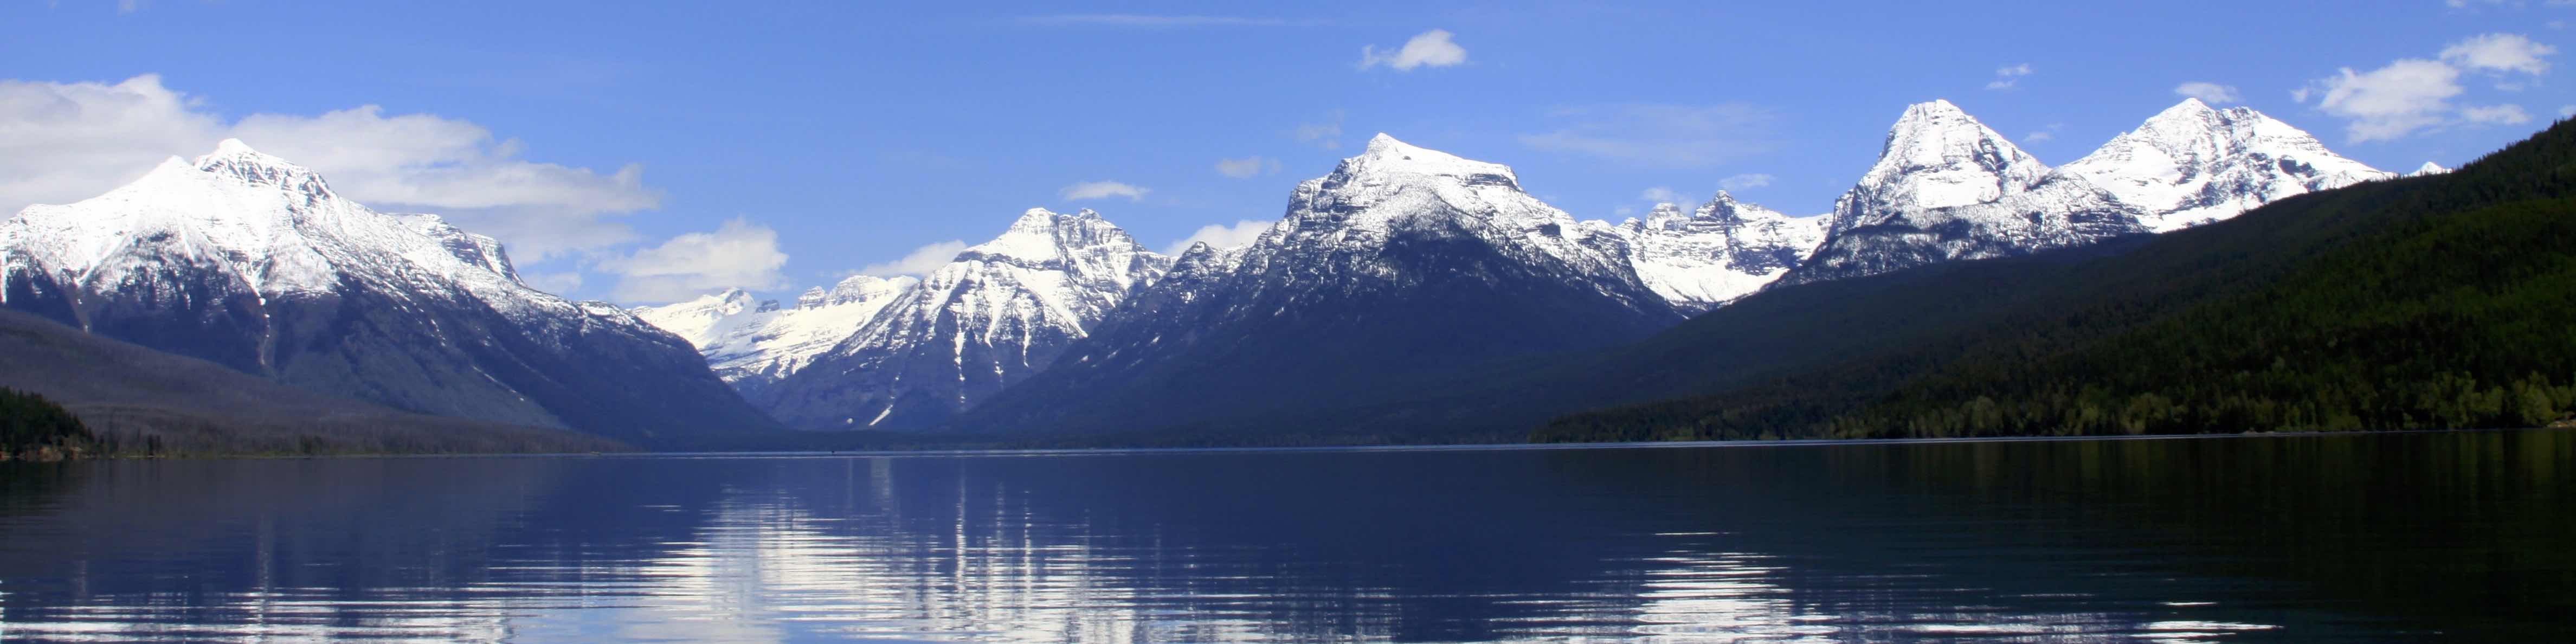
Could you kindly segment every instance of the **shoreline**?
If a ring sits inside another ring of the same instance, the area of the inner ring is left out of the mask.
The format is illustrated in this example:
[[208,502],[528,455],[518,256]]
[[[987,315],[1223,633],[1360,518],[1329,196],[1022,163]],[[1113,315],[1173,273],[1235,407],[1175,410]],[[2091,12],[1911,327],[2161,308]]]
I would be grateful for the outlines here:
[[1936,444],[2290,438],[2422,434],[2481,433],[2568,430],[2576,427],[2552,425],[2514,428],[2434,429],[2333,432],[2258,432],[2100,436],[2017,436],[1881,439],[1810,439],[1564,443],[1485,443],[1253,447],[1131,447],[1015,449],[955,449],[808,451],[675,451],[500,453],[264,454],[173,456],[118,456],[48,461],[0,460],[0,463],[65,463],[123,461],[203,461],[226,460],[512,458],[830,459],[835,458],[933,457],[1028,457],[1243,453],[1434,452],[1747,448],[1853,445],[1932,445]]

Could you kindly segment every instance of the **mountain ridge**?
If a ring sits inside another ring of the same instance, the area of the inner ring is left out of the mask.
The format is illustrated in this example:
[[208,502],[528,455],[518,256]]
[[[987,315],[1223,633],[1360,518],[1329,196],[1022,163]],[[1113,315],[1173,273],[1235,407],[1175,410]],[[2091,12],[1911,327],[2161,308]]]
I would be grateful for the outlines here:
[[566,427],[645,444],[664,436],[769,427],[768,420],[706,371],[703,360],[681,340],[606,303],[569,301],[521,284],[500,244],[425,215],[384,215],[340,196],[317,173],[229,139],[195,162],[172,157],[135,182],[73,204],[31,206],[0,225],[0,305],[64,322],[90,332],[216,363],[305,389],[420,412],[515,424]]

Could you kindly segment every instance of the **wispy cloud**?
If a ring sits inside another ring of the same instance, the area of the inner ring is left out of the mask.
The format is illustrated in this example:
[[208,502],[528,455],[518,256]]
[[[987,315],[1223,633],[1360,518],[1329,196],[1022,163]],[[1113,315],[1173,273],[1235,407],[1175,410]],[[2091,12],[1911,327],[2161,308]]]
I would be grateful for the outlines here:
[[1391,51],[1381,51],[1372,45],[1363,47],[1363,55],[1358,67],[1363,70],[1383,66],[1402,72],[1422,67],[1450,67],[1467,62],[1467,51],[1453,41],[1454,33],[1435,28],[1412,37],[1400,47]]
[[1311,145],[1328,150],[1337,149],[1340,145],[1340,138],[1343,134],[1342,125],[1345,119],[1345,112],[1339,108],[1328,113],[1327,118],[1323,122],[1300,124],[1290,132],[1291,137],[1303,144]]
[[2515,104],[2502,104],[2493,106],[2478,106],[2464,107],[2461,111],[2462,118],[2473,123],[2510,125],[2527,123],[2532,119],[2523,108]]
[[1234,178],[1247,178],[1263,174],[1279,172],[1280,164],[1275,160],[1255,155],[1237,159],[1220,159],[1213,165],[1219,174]]
[[2058,133],[2063,131],[2067,125],[2063,123],[2052,123],[2042,129],[2033,131],[2025,135],[2021,140],[2026,143],[2038,143],[2054,140]]
[[1243,246],[1254,242],[1265,232],[1274,225],[1274,221],[1253,220],[1247,219],[1238,221],[1231,226],[1214,224],[1203,226],[1192,234],[1165,247],[1163,254],[1176,256],[1186,251],[1196,243],[1208,243],[1212,248],[1223,249]]
[[1150,189],[1115,181],[1078,182],[1060,190],[1060,197],[1070,201],[1101,199],[1115,197],[1123,197],[1132,201],[1141,200]]
[[1990,81],[1985,87],[1990,90],[2010,89],[2016,86],[2020,78],[2030,75],[2034,71],[2029,63],[2022,63],[2003,67],[1996,69],[1994,80]]
[[1760,173],[1750,173],[1730,176],[1720,180],[1720,187],[1725,190],[1736,191],[1767,187],[1776,180],[1772,175]]
[[1766,127],[1775,117],[1772,109],[1741,103],[1725,103],[1716,105],[1626,104],[1575,107],[1557,110],[1551,115],[1568,124],[1549,132],[1519,135],[1522,144],[1535,149],[1586,155],[1648,167],[1680,169],[1700,168],[1774,149]]
[[1243,26],[1250,27],[1288,27],[1319,26],[1327,23],[1321,20],[1261,17],[1189,15],[1110,14],[1055,14],[1018,17],[1015,21],[1023,25],[1057,27],[1174,28]]
[[679,234],[657,246],[600,262],[598,270],[620,276],[613,295],[623,301],[642,303],[667,303],[723,288],[772,289],[786,284],[779,270],[789,258],[777,248],[777,233],[772,229],[737,217],[721,225],[716,231]]
[[2535,75],[2547,72],[2548,64],[2544,58],[2556,52],[2556,47],[2535,42],[2525,36],[2516,34],[2493,33],[2475,36],[2451,45],[2441,51],[2439,57],[2442,61],[2463,69],[2493,73],[2517,72]]
[[2236,87],[2209,82],[2195,81],[2180,84],[2173,90],[2175,94],[2198,99],[2210,105],[2222,105],[2238,102],[2242,99]]
[[859,274],[887,277],[903,275],[925,275],[951,262],[969,246],[961,240],[951,240],[922,246],[893,261],[866,265],[858,270]]

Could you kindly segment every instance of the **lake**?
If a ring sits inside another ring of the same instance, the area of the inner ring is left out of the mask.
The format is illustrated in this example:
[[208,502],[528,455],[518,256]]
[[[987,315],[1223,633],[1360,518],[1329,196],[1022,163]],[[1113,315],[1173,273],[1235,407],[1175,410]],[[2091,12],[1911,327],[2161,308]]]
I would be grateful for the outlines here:
[[0,632],[8,640],[374,638],[450,641],[1175,640],[1231,641],[1568,639],[1618,637],[1768,641],[1949,638],[2197,641],[2565,638],[2576,614],[2576,433],[2532,431],[2104,440],[1493,449],[1163,451],[1095,454],[627,456],[140,461],[0,466]]

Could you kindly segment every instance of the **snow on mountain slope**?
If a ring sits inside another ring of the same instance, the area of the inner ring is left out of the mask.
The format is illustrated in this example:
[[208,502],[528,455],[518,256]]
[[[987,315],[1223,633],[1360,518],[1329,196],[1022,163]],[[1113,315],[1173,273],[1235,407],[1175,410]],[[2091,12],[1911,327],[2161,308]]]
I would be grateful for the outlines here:
[[1756,205],[1739,202],[1722,190],[1693,213],[1685,215],[1675,204],[1658,204],[1646,219],[1630,219],[1617,227],[1630,238],[1632,266],[1646,286],[1685,314],[1703,312],[1758,290],[1804,261],[1823,240],[1829,217],[1794,217]]
[[857,331],[919,280],[908,276],[890,278],[859,275],[844,279],[828,291],[819,287],[806,291],[794,308],[781,307],[777,301],[754,302],[749,292],[733,289],[670,305],[632,309],[639,319],[676,334],[697,348],[718,376],[749,397],[758,397],[761,389],[795,372]]
[[609,306],[567,301],[522,285],[499,243],[424,215],[383,215],[340,197],[311,171],[229,139],[193,163],[173,157],[131,184],[75,204],[31,206],[0,226],[0,303],[144,346],[202,358],[302,387],[423,412],[516,423],[563,426],[626,438],[764,426],[768,422],[714,379],[681,341]]
[[2051,175],[2047,167],[1946,100],[1910,105],[1891,129],[1879,159],[1836,204],[1826,239],[1806,263],[1781,278],[1777,283],[1793,284],[1874,274],[1935,262],[1998,256],[2087,242],[2103,234],[2119,234],[2135,224],[2116,220],[2134,216],[2115,207],[2103,192],[2080,180]]
[[806,429],[919,428],[932,425],[1041,370],[1137,288],[1148,284],[1172,264],[1172,259],[1147,250],[1126,233],[1088,209],[1069,215],[1031,208],[994,240],[971,247],[891,300],[863,326],[762,395],[774,414],[792,426]]
[[2415,170],[2404,175],[2410,177],[2427,176],[2431,175],[2448,173],[2452,169],[2444,167],[2433,162],[2427,161]]
[[2049,168],[1945,99],[1909,106],[1890,130],[1878,160],[1836,204],[1830,229],[1839,232],[1863,226],[1905,224],[1926,228],[1939,222],[1916,219],[1921,213],[1991,202],[2035,186]]
[[2118,201],[2143,211],[2140,223],[2152,232],[2164,232],[2226,218],[2283,197],[2393,176],[2333,153],[2310,134],[2247,107],[2215,110],[2195,98],[2186,100],[2150,118],[2136,130],[2120,135],[2085,157],[2061,167],[2059,171],[2084,177],[2111,193]]
[[1881,159],[1838,204],[1828,238],[1808,261],[1778,282],[1792,284],[1875,274],[1938,262],[2007,256],[2088,244],[2119,236],[2167,231],[2223,219],[2276,199],[2391,176],[2332,153],[2306,133],[2248,108],[2212,109],[2193,98],[2166,110],[2074,163],[2048,171],[1990,130],[1942,100],[1910,107],[1894,128]]

